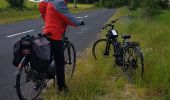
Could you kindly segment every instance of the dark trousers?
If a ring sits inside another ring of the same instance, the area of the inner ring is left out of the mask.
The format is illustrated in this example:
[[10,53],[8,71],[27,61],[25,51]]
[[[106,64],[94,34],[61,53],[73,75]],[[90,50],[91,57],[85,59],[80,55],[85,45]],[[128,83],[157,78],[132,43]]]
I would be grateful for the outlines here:
[[57,82],[58,88],[60,90],[62,90],[63,87],[66,87],[65,82],[64,66],[64,53],[63,42],[60,40],[52,40],[50,39],[51,44],[52,54],[53,54],[56,67],[56,71],[57,77],[56,76],[57,80],[56,78]]

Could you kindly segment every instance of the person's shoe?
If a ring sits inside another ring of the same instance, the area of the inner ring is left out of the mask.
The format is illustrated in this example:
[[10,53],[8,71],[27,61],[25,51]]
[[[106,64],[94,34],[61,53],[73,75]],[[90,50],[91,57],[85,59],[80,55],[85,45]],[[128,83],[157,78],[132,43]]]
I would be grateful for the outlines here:
[[66,96],[70,95],[70,93],[69,89],[65,86],[66,87],[59,88],[58,92],[56,93],[61,96]]
[[63,87],[64,93],[65,97],[66,96],[70,95],[70,92],[68,88],[67,87]]

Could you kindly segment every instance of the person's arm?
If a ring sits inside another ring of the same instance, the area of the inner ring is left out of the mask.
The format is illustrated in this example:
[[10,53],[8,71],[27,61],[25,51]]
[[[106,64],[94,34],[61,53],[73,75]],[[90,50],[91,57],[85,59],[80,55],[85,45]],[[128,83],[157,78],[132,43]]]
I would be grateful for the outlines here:
[[41,15],[41,16],[43,19],[44,21],[45,19],[45,14],[47,6],[48,3],[44,1],[43,1],[39,3],[39,11]]
[[[59,14],[61,19],[68,25],[74,26],[78,26],[82,25],[82,22],[77,19],[76,18],[76,17],[72,15],[68,9],[68,8],[67,4],[63,1],[61,1],[57,3],[54,2],[55,8],[60,14]],[[58,5],[55,5],[56,4]]]

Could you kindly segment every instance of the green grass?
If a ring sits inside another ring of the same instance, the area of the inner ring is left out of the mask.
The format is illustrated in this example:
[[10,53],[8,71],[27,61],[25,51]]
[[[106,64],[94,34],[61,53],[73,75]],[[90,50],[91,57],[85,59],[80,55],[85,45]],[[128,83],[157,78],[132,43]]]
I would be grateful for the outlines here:
[[0,0],[0,9],[5,8],[6,8],[8,4],[7,3],[5,0]]
[[146,90],[146,94],[149,96],[154,98],[155,99],[164,99],[164,97],[169,98],[170,98],[169,94],[170,94],[170,84],[170,38],[170,23],[169,19],[170,15],[170,11],[165,10],[160,16],[158,16],[151,20],[141,19],[143,18],[136,17],[136,15],[140,15],[140,13],[139,11],[133,12],[134,19],[130,22],[127,25],[126,22],[123,22],[118,25],[117,26],[120,31],[121,29],[121,32],[126,32],[132,34],[133,37],[132,40],[140,42],[143,50],[145,61],[144,59],[145,67],[144,80],[142,84],[142,88],[143,87],[149,88]]
[[[113,67],[113,63],[109,63],[107,62],[112,62],[112,59],[101,59],[104,61],[95,61],[93,57],[92,58],[91,49],[89,48],[87,48],[83,56],[79,57],[77,64],[76,71],[75,71],[73,79],[68,83],[67,84],[71,92],[71,95],[69,96],[60,96],[56,94],[56,88],[51,87],[47,89],[47,90],[44,94],[44,100],[89,100],[110,100],[114,99],[116,100],[128,98],[130,99],[133,98],[137,98],[138,94],[137,93],[133,94],[133,92],[136,92],[135,87],[136,86],[129,85],[125,86],[126,81],[122,76],[118,81],[114,81],[115,77],[115,76],[119,74],[118,72],[119,68],[117,69]],[[129,90],[130,87],[134,89]],[[124,95],[128,95],[129,97],[124,96]],[[126,90],[128,93],[130,94],[126,94]]]
[[[67,84],[71,92],[71,95],[66,97],[57,95],[56,92],[56,88],[52,87],[48,88],[46,92],[44,94],[44,100],[92,100],[122,100],[126,99],[131,100],[137,100],[149,98],[145,95],[144,89],[138,88],[134,85],[128,83],[125,77],[123,76],[117,81],[115,81],[115,78],[119,75],[121,71],[119,67],[114,66],[114,61],[111,57],[107,59],[106,58],[102,58],[98,60],[94,60],[93,56],[92,58],[91,48],[87,48],[78,59],[76,68],[74,76],[72,80],[68,83]],[[115,16],[123,15],[125,12],[124,10],[120,9],[116,14]]]
[[[113,67],[114,63],[113,58],[105,58],[95,61],[92,56],[90,48],[86,49],[84,54],[78,58],[77,68],[73,78],[68,85],[71,91],[71,95],[67,97],[57,95],[54,88],[51,87],[44,95],[45,100],[57,100],[55,99],[62,100],[66,99],[73,100],[112,100],[110,99],[119,100],[125,100],[123,99],[132,100],[169,100],[170,98],[170,42],[170,38],[169,40],[170,34],[170,25],[169,21],[170,11],[164,11],[164,13],[158,16],[151,20],[146,20],[134,15],[138,15],[139,11],[133,12],[133,14],[125,8],[120,8],[117,12],[112,18],[113,19],[129,14],[132,15],[134,19],[130,21],[123,17],[116,26],[116,27],[120,33],[128,33],[132,35],[132,41],[136,41],[140,42],[144,55],[145,61],[144,59],[145,68],[144,79],[141,84],[129,84],[123,75],[118,81],[114,81],[115,77],[119,74],[121,70],[117,67]],[[102,38],[104,35],[99,34]]]
[[[29,19],[36,19],[40,18],[40,15],[38,9],[38,3],[37,3],[26,1],[26,5],[25,3],[26,9],[25,7],[24,11],[20,11],[9,8],[7,2],[4,0],[0,0],[1,4],[0,2],[0,14],[1,12],[0,20],[0,24],[13,22]],[[89,11],[94,9],[92,5],[80,4],[76,5],[78,6],[78,8],[74,8],[73,5],[74,4],[70,4],[68,5],[71,12],[73,13],[77,13],[82,12]]]

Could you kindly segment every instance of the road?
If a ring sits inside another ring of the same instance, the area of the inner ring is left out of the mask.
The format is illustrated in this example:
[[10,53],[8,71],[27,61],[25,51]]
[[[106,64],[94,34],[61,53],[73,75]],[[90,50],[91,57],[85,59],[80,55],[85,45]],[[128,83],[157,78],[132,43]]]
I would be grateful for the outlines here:
[[[41,32],[43,25],[43,21],[39,19],[35,20],[30,20],[8,24],[0,25],[0,100],[18,100],[18,99],[15,88],[14,89],[16,74],[15,76],[16,69],[12,64],[12,58],[13,58],[12,54],[13,48],[13,44],[22,37],[26,35],[27,34],[32,34],[34,35]],[[69,31],[65,34],[70,38],[68,39],[75,45],[77,53],[79,53],[81,52],[90,45],[93,41],[97,39],[97,33],[99,33],[102,26],[102,25],[106,23],[111,16],[115,13],[115,9],[102,9],[100,10],[75,14],[76,17],[81,20],[84,20],[86,25],[85,26],[77,27],[78,28],[69,27]]]

